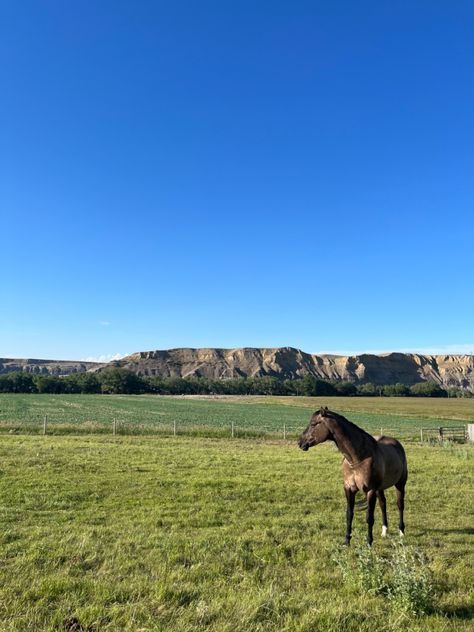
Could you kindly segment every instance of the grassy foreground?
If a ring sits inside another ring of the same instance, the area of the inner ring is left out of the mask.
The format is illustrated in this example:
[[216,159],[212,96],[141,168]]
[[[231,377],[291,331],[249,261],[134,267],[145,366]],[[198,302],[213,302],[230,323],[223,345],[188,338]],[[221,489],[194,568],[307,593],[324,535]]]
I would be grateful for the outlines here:
[[[98,631],[205,630],[236,632],[299,631],[419,630],[452,631],[472,630],[474,608],[473,595],[473,482],[474,450],[467,445],[450,448],[407,445],[410,479],[407,489],[406,542],[427,554],[437,595],[429,613],[417,616],[398,611],[383,597],[371,595],[343,583],[340,571],[331,558],[344,533],[344,502],[340,471],[340,455],[328,444],[303,454],[291,443],[180,437],[58,437],[4,436],[0,438],[1,559],[0,594],[0,627],[1,631],[80,630]],[[388,552],[396,536],[383,541],[380,536],[380,517],[377,509],[374,551]],[[354,545],[364,542],[366,526],[361,512],[355,515]],[[395,493],[388,491],[389,525],[396,526]]]

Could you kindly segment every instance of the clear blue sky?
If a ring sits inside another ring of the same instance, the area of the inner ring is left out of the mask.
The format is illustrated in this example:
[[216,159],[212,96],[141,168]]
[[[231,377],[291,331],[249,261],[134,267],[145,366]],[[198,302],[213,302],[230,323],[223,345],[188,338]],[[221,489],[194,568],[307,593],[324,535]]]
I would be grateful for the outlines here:
[[2,281],[0,287],[0,356],[77,359],[180,346],[296,346],[310,352],[412,349],[474,350],[474,176],[474,5],[470,2],[245,1],[29,1],[5,0],[0,10],[0,192]]

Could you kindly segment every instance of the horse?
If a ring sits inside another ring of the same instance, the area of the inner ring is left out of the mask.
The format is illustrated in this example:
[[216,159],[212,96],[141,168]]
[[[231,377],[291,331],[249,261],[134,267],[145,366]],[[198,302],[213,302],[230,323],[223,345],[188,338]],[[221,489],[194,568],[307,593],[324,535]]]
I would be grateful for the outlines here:
[[367,542],[370,546],[373,541],[373,530],[375,505],[378,498],[382,514],[382,537],[387,537],[388,525],[384,490],[392,486],[396,488],[399,513],[399,531],[401,536],[405,534],[404,510],[405,487],[408,475],[407,462],[405,452],[400,442],[393,438],[384,436],[373,437],[349,420],[325,407],[313,414],[308,426],[301,435],[298,443],[300,448],[305,451],[311,447],[329,440],[334,441],[338,449],[344,456],[342,467],[345,493],[347,502],[345,544],[349,546],[352,535],[352,525],[356,492],[360,491],[365,494],[367,503],[366,517],[368,528]]

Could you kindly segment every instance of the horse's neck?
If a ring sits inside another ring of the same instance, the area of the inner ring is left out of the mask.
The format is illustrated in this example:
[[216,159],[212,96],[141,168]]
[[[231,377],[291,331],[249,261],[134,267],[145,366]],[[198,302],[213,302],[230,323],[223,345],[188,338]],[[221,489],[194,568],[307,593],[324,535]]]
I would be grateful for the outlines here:
[[373,440],[371,436],[363,430],[353,425],[348,423],[342,420],[334,420],[332,429],[335,442],[339,450],[346,458],[350,463],[355,464],[367,458],[373,454],[374,450]]

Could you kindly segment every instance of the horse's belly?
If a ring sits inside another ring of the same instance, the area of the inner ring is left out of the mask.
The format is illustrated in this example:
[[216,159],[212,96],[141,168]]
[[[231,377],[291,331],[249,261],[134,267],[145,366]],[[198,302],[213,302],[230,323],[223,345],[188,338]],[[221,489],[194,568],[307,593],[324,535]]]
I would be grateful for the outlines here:
[[386,489],[397,484],[402,477],[403,471],[403,463],[396,461],[389,461],[385,465],[383,475],[381,478],[381,489]]
[[382,437],[378,442],[378,451],[377,468],[380,474],[380,489],[385,489],[397,484],[403,477],[406,470],[406,463],[403,450],[397,441],[388,437]]

